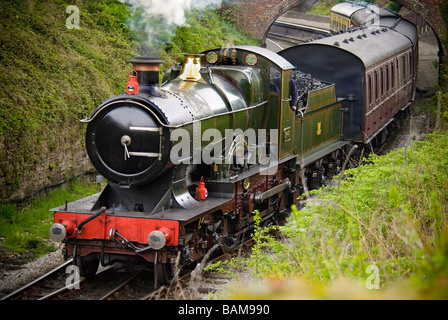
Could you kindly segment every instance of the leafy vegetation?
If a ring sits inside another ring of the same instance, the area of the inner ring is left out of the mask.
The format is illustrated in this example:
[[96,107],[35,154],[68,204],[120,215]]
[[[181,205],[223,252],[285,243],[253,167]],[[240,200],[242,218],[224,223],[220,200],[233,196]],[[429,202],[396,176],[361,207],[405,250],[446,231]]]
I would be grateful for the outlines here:
[[198,53],[209,49],[237,45],[259,45],[259,41],[236,29],[234,25],[230,22],[231,8],[217,11],[212,10],[200,11],[196,10],[187,15],[187,25],[183,26],[177,27],[176,32],[170,43],[165,46],[163,51],[161,57],[165,62],[161,69],[162,73],[175,64],[183,61],[183,57],[182,53]]
[[388,8],[389,9],[397,13],[401,10],[402,6],[403,5],[393,1],[389,1],[387,6]]
[[[438,107],[436,112],[439,112],[438,116],[442,118],[442,127],[448,123],[448,62],[445,62],[439,65],[440,71],[439,70],[440,77],[439,81],[440,85],[439,91],[440,93],[438,97],[439,100],[437,101]],[[445,30],[448,30],[448,4],[444,1],[440,1],[439,6],[440,11],[443,21],[445,25]],[[440,40],[444,46],[446,51],[448,47],[448,33],[445,33]]]
[[[226,265],[220,264],[219,269],[224,272],[236,269],[248,271],[255,278],[267,279],[298,279],[314,288],[308,297],[322,297],[313,290],[330,288],[345,278],[351,286],[360,287],[353,297],[378,297],[378,291],[385,292],[404,281],[407,289],[396,292],[395,298],[408,297],[411,291],[413,298],[447,298],[448,255],[448,136],[445,132],[427,135],[425,141],[415,143],[411,148],[395,151],[385,156],[370,155],[367,165],[345,171],[345,180],[340,180],[337,186],[330,186],[313,192],[313,197],[302,211],[293,206],[291,218],[286,226],[278,227],[280,238],[267,234],[273,230],[256,228],[255,233],[256,244],[250,257],[246,259],[235,259]],[[378,290],[365,290],[371,268],[379,271]],[[258,292],[255,296],[245,291],[248,298],[260,297]],[[241,291],[233,297],[245,296]]]
[[[128,66],[124,62],[133,55],[132,43],[124,22],[128,14],[125,6],[115,0],[87,1],[16,1],[9,0],[0,2],[0,20],[2,24],[0,31],[0,66],[2,70],[0,74],[0,140],[7,151],[0,154],[0,173],[6,177],[9,189],[19,188],[23,173],[34,169],[47,153],[58,151],[54,144],[49,143],[49,150],[40,150],[36,148],[42,140],[57,136],[61,127],[72,126],[74,135],[82,139],[83,127],[78,120],[88,116],[101,101],[124,90],[123,80],[126,76]],[[70,5],[78,5],[80,14],[80,29],[70,29],[66,28],[66,8]]]
[[64,204],[67,201],[73,201],[84,196],[90,195],[96,192],[96,183],[92,182],[86,182],[80,179],[75,179],[65,186],[49,192],[44,197],[35,197],[27,206],[21,206],[10,203],[0,204],[0,237],[3,241],[2,248],[19,253],[27,253],[30,258],[42,255],[46,253],[54,251],[54,245],[48,241],[49,236],[48,231],[53,221],[53,215],[49,210]]
[[335,5],[339,3],[345,1],[335,0],[321,0],[323,1],[318,1],[311,9],[306,12],[309,14],[329,15],[330,15],[331,8]]

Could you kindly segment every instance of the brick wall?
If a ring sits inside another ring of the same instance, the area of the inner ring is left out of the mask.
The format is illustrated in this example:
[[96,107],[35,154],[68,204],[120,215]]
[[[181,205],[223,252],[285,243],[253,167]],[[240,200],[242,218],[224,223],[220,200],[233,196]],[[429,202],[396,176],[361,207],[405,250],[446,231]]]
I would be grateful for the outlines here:
[[244,29],[259,39],[263,39],[269,27],[280,15],[305,1],[303,0],[285,0],[281,1],[275,0],[259,0],[255,1],[243,0],[236,0],[238,7],[237,20],[239,25]]
[[[445,0],[393,0],[396,2],[401,4],[405,7],[425,20],[431,27],[436,34],[439,39],[443,39],[446,35],[448,31],[446,26],[442,19],[439,7],[440,2]],[[443,48],[446,55],[448,53],[447,48]]]

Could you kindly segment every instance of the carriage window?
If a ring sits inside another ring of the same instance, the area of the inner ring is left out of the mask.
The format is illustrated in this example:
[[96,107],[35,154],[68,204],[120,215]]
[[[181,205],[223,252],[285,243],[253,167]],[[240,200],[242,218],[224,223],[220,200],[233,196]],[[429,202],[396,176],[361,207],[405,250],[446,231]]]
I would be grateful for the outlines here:
[[400,80],[399,67],[399,62],[397,57],[396,60],[396,80],[399,84]]
[[403,56],[401,57],[402,71],[402,80],[405,81],[406,79],[406,69],[405,56]]
[[409,53],[409,76],[413,75],[412,74],[412,66],[413,64],[412,55],[413,54]]
[[394,62],[391,62],[391,83],[392,91],[395,87],[395,77]]
[[375,71],[374,74],[374,84],[375,96],[375,100],[378,100],[378,78],[377,71]]
[[386,92],[388,93],[390,90],[389,72],[389,67],[390,66],[386,65]]
[[372,104],[372,84],[371,75],[368,75],[368,97],[369,105]]
[[274,67],[270,67],[270,91],[274,93],[278,93],[280,92],[281,84],[281,72],[275,68]]
[[384,83],[383,68],[381,68],[380,71],[380,86],[381,98],[384,94]]

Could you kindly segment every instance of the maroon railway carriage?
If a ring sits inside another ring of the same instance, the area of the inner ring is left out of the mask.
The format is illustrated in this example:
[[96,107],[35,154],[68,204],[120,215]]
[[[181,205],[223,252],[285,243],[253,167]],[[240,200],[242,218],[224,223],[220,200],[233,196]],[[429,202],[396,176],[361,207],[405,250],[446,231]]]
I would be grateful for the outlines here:
[[343,128],[344,139],[362,143],[371,143],[378,146],[382,144],[387,136],[387,126],[406,109],[414,98],[418,59],[418,37],[415,25],[401,18],[393,17],[387,17],[379,19],[379,25],[366,28],[361,28],[348,32],[286,49],[278,53],[304,72],[310,73],[315,77],[324,81],[335,83],[337,96],[345,99],[344,103]]

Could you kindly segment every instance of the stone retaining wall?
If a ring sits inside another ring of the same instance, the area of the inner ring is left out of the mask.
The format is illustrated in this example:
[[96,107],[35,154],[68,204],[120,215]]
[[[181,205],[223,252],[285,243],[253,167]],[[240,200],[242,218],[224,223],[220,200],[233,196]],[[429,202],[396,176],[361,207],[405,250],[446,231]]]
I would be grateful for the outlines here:
[[17,172],[17,168],[12,161],[11,153],[16,152],[13,144],[9,146],[4,137],[0,137],[0,200],[20,200],[31,196],[39,191],[48,187],[60,184],[68,180],[87,172],[93,172],[94,170],[87,155],[84,144],[84,134],[81,125],[76,123],[71,126],[67,126],[56,130],[57,133],[52,135],[44,134],[40,137],[35,139],[35,145],[26,154],[28,155],[21,166],[21,171]]

